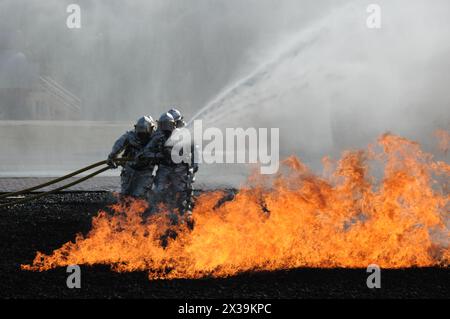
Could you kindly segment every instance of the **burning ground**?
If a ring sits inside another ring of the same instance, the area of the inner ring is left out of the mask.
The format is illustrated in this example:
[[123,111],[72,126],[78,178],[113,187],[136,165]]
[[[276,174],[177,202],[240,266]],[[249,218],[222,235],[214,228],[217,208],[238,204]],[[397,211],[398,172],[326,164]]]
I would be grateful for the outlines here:
[[[90,220],[91,216],[105,205],[105,198],[96,202],[91,199],[74,203],[69,199],[62,200],[56,197],[4,213],[6,220],[2,222],[2,242],[11,244],[5,248],[3,264],[6,270],[2,284],[37,291],[39,295],[54,295],[54,291],[34,286],[39,282],[60,279],[63,287],[65,274],[60,267],[72,264],[83,264],[90,288],[81,294],[104,296],[164,296],[181,297],[188,289],[192,293],[185,296],[209,297],[279,297],[434,296],[448,296],[449,235],[448,230],[448,185],[449,165],[422,151],[418,144],[397,136],[386,134],[366,150],[345,152],[339,161],[324,160],[324,174],[316,176],[299,160],[293,157],[286,160],[279,175],[270,177],[254,175],[238,193],[220,191],[200,194],[195,211],[195,229],[191,231],[182,227],[173,230],[179,235],[162,248],[160,237],[170,228],[164,215],[143,221],[142,215],[146,205],[139,201],[117,204],[101,211]],[[377,262],[383,269],[383,289],[378,292],[369,291],[365,285],[365,266]],[[27,264],[36,249],[45,251],[36,255],[32,263]],[[104,288],[122,284],[122,288],[112,291]],[[23,269],[48,272],[31,272],[20,270],[20,263]],[[143,280],[143,273],[153,281]]]

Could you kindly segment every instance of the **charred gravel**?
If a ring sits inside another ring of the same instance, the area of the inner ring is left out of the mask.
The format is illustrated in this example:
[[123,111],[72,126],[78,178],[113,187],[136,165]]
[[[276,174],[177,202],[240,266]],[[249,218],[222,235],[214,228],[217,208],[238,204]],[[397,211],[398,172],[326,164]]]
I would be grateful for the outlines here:
[[[115,202],[115,196],[108,192],[70,192],[54,195],[26,204],[0,209],[0,255],[0,298],[7,298],[450,298],[450,268],[418,268],[391,270],[382,269],[381,289],[368,289],[366,283],[368,274],[365,269],[314,269],[306,268],[268,272],[245,273],[237,276],[226,278],[207,278],[196,280],[163,280],[149,281],[145,272],[119,273],[112,271],[108,265],[82,266],[82,289],[68,289],[66,285],[67,272],[61,268],[45,272],[31,272],[21,270],[19,265],[32,262],[37,250],[48,254],[66,242],[74,239],[77,233],[85,234],[90,230],[92,217],[100,210]],[[230,199],[234,194],[230,190]]]

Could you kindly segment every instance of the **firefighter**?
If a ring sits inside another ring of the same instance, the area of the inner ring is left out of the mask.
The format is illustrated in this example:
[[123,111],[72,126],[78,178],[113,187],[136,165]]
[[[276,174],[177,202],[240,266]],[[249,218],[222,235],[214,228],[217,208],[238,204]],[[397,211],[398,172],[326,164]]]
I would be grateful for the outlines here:
[[[191,216],[192,212],[192,177],[194,169],[191,166],[191,160],[179,163],[175,163],[172,158],[172,151],[173,145],[171,137],[177,133],[177,122],[171,114],[168,112],[161,115],[158,124],[158,128],[145,148],[144,152],[138,156],[138,162],[145,162],[158,166],[154,181],[154,187],[150,204],[151,207],[157,208],[158,204],[164,203],[170,211],[170,216],[174,224],[187,222],[189,227],[192,220]],[[179,120],[182,120],[182,116]]]
[[[117,165],[114,160],[119,154],[123,152],[123,157],[133,158],[142,151],[150,140],[155,131],[156,124],[151,116],[143,116],[137,120],[133,130],[125,133],[116,141],[108,157],[108,165],[113,168],[117,168]],[[148,190],[152,187],[154,165],[137,166],[132,162],[128,162],[122,167],[121,178],[121,196],[130,196],[142,198],[146,198]]]

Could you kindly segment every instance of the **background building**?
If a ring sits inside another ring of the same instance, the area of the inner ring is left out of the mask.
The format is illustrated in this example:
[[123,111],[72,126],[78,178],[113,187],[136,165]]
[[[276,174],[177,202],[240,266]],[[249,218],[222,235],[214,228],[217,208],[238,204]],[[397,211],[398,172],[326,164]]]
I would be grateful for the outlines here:
[[80,113],[81,100],[68,90],[49,76],[44,76],[40,74],[40,68],[38,63],[30,61],[24,53],[13,49],[0,50],[0,120],[70,120],[79,119]]

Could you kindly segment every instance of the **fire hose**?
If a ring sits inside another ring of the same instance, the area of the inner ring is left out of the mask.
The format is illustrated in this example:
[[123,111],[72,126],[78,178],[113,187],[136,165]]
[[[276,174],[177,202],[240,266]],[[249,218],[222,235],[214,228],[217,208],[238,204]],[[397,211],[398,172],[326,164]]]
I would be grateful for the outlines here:
[[[110,166],[106,166],[94,172],[79,179],[52,190],[16,200],[9,202],[0,204],[0,208],[6,207],[12,205],[24,203],[30,201],[46,196],[53,194],[60,191],[78,184],[112,168]],[[104,160],[93,164],[58,178],[23,190],[14,192],[7,193],[0,195],[0,199],[9,197],[16,196],[26,193],[52,185],[94,168],[103,165],[108,162]],[[125,158],[114,159],[115,163],[122,165],[131,159]]]

